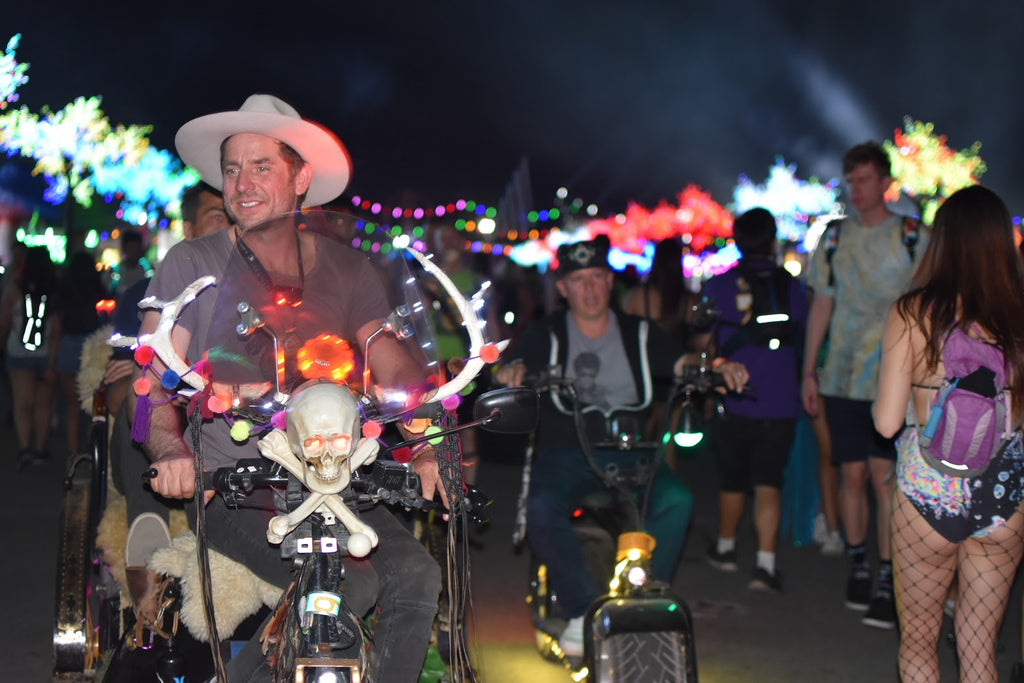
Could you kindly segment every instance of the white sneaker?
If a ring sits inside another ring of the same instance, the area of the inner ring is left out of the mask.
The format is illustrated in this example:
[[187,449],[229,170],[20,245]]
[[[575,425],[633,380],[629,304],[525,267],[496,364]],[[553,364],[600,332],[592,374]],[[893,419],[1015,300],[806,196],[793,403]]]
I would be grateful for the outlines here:
[[565,655],[569,657],[579,658],[583,656],[584,644],[583,631],[584,619],[583,615],[575,618],[570,619],[558,640],[559,646]]
[[838,530],[826,531],[825,539],[821,543],[821,554],[827,556],[837,556],[842,555],[845,551],[845,544]]
[[815,518],[813,526],[813,542],[820,545],[826,543],[828,532],[826,519],[823,513],[819,512]]

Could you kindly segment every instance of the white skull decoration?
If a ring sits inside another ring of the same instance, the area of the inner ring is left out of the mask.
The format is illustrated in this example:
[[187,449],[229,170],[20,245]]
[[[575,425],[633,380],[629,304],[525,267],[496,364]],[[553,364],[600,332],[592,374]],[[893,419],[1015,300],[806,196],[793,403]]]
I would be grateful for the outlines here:
[[376,439],[362,437],[360,430],[360,415],[356,401],[347,389],[336,384],[322,383],[303,389],[293,395],[286,411],[286,430],[274,429],[258,442],[259,451],[266,457],[280,464],[292,474],[302,480],[311,493],[304,502],[289,514],[275,516],[268,524],[268,541],[277,544],[312,512],[326,505],[349,531],[348,552],[357,557],[365,556],[377,543],[377,536],[374,530],[356,517],[338,494],[349,485],[352,470],[374,461],[380,447]]
[[347,479],[353,465],[357,467],[362,463],[349,463],[349,458],[355,449],[360,435],[359,428],[360,424],[358,407],[350,392],[342,386],[329,383],[312,385],[294,395],[288,405],[286,413],[286,431],[292,452],[301,457],[319,480],[331,483],[340,477],[344,466]]

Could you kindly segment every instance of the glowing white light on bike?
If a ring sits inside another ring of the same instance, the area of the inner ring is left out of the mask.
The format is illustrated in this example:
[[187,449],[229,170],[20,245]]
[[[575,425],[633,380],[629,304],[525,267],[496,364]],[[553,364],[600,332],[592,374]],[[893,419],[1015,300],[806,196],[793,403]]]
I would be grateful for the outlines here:
[[683,448],[690,448],[694,447],[700,443],[703,437],[703,433],[680,433],[675,434],[673,438],[674,442],[679,446]]
[[787,322],[789,318],[788,314],[782,313],[776,313],[774,314],[766,314],[757,316],[756,321],[759,324],[764,324],[780,322]]
[[504,320],[505,324],[510,325],[514,324],[515,318],[515,313],[512,311],[506,311],[504,315]]
[[777,338],[773,338],[769,340],[768,346],[770,350],[777,350],[780,346],[781,341]]
[[635,566],[630,568],[627,574],[627,579],[631,585],[639,587],[643,585],[646,581],[646,572],[642,566]]

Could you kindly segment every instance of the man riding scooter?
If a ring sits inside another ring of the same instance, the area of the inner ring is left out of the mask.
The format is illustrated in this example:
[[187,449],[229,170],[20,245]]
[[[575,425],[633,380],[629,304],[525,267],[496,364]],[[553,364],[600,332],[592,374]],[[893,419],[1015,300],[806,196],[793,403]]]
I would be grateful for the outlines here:
[[[581,410],[594,442],[620,436],[603,433],[611,423],[633,436],[640,434],[652,404],[654,379],[672,380],[687,362],[697,362],[694,354],[687,354],[660,329],[646,320],[611,308],[613,274],[608,264],[609,239],[601,234],[593,240],[561,245],[557,253],[556,287],[569,307],[529,327],[510,354],[518,359],[498,369],[497,382],[518,387],[527,375],[536,376],[557,369],[578,384],[578,395],[587,405]],[[605,484],[589,466],[580,450],[571,407],[561,400],[557,386],[544,394],[526,508],[528,537],[533,552],[548,569],[548,575],[568,624],[558,641],[562,651],[569,657],[581,657],[584,649],[584,615],[590,604],[606,591],[590,575],[581,545],[571,526],[570,513],[588,493],[604,489]],[[658,541],[652,559],[653,578],[670,584],[682,549],[693,506],[692,494],[663,461],[654,477],[645,529]],[[749,377],[741,364],[722,362],[716,366],[730,390],[740,391]],[[600,467],[612,463],[628,466],[633,454],[612,450],[595,450],[594,455]]]
[[[390,311],[382,283],[364,255],[309,231],[285,230],[258,231],[253,229],[303,206],[320,205],[340,195],[351,173],[348,155],[340,140],[319,125],[301,118],[291,106],[271,95],[252,95],[238,111],[216,113],[190,121],[179,130],[175,142],[182,160],[200,172],[204,181],[223,191],[225,209],[237,227],[174,246],[160,266],[147,294],[169,302],[191,282],[203,276],[221,277],[234,252],[240,252],[266,291],[282,296],[282,316],[294,316],[295,327],[287,332],[300,341],[317,330],[303,330],[302,307],[317,305],[316,317],[330,316],[332,329],[343,330],[354,348],[362,348]],[[375,551],[349,573],[346,583],[354,593],[368,591],[380,610],[369,654],[373,681],[417,681],[429,638],[441,585],[439,568],[423,547],[384,509],[363,513],[381,539]],[[261,578],[283,588],[289,583],[290,563],[282,560],[278,548],[267,543],[267,513],[258,509],[228,509],[220,498],[210,501],[208,493],[205,530],[210,547],[248,566]],[[192,505],[202,504],[194,489],[194,456],[174,408],[164,400],[164,391],[155,385],[149,400],[153,408],[145,448],[157,473],[150,483],[155,492],[169,498],[197,498]],[[183,310],[171,337],[176,355],[194,361],[225,340],[216,338],[224,323],[215,319],[216,297],[203,294]],[[392,338],[376,340],[369,368],[380,383],[396,386],[422,382],[422,370]],[[259,457],[255,439],[235,443],[224,420],[212,420],[202,426],[202,452],[207,469],[229,465],[241,458]],[[256,670],[267,671],[258,644],[251,642],[228,666],[228,680],[244,680]],[[438,465],[429,446],[418,451],[412,467],[422,480],[424,497],[433,498],[438,480]],[[139,335],[154,333],[161,318],[158,311],[145,313]],[[284,344],[284,355],[297,345]]]

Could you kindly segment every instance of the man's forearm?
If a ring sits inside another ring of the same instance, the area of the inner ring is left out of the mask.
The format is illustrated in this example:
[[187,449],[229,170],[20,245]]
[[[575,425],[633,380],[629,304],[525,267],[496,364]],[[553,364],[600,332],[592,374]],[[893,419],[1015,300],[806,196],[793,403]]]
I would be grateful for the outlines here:
[[[152,463],[165,457],[182,453],[188,450],[182,437],[182,428],[179,411],[172,402],[164,400],[168,398],[160,387],[153,387],[149,399],[152,403],[148,438],[142,446],[144,451]],[[127,396],[129,419],[134,420],[138,398],[133,390],[129,390]]]
[[828,330],[834,304],[834,298],[827,296],[815,295],[812,301],[808,317],[805,341],[804,356],[802,372],[803,377],[815,373],[818,356]]

